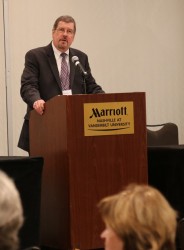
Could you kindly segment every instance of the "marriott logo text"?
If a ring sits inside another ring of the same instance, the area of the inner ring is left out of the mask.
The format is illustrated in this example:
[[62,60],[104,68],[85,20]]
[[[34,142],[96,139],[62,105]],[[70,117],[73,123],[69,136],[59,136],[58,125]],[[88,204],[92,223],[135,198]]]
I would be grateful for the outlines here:
[[99,110],[98,108],[93,108],[92,111],[92,115],[90,115],[90,118],[95,117],[110,116],[116,116],[123,115],[127,115],[127,107],[125,107],[127,106],[116,109],[103,109]]

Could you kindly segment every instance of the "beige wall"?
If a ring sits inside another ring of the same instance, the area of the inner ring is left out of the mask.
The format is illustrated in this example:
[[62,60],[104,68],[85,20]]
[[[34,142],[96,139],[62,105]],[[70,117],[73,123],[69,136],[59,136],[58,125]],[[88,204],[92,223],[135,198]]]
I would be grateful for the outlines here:
[[0,155],[6,155],[8,154],[7,147],[7,119],[6,100],[6,94],[5,75],[5,64],[4,45],[4,34],[3,29],[4,31],[3,16],[3,5],[1,1],[0,3],[0,28],[1,32],[0,41]]
[[[108,93],[124,92],[145,91],[147,100],[147,123],[151,124],[169,122],[169,121],[177,123],[179,127],[180,143],[184,143],[184,115],[182,110],[184,103],[184,23],[184,0],[117,0],[113,1],[103,0],[70,0],[66,1],[56,0],[5,0],[8,6],[7,11],[8,27],[7,32],[9,33],[7,44],[9,55],[9,71],[10,73],[8,94],[10,102],[8,111],[12,126],[8,129],[11,136],[9,144],[13,155],[24,155],[23,151],[17,148],[17,143],[26,107],[19,95],[20,83],[20,77],[22,72],[24,61],[24,56],[27,50],[35,47],[47,45],[51,40],[51,33],[52,25],[56,18],[63,14],[70,14],[76,19],[77,25],[77,33],[73,47],[81,49],[88,54],[93,74],[97,80]],[[0,143],[0,154],[6,153],[6,122],[3,126],[1,123],[3,134],[3,147]],[[0,83],[4,90],[4,76],[2,72],[0,79]],[[5,108],[3,108],[1,119],[6,120]],[[5,101],[5,92],[1,91],[3,97],[0,102]],[[0,53],[3,54],[2,39],[0,46]],[[0,71],[4,72],[3,59]],[[1,17],[0,24],[2,27],[2,19]],[[1,106],[5,107],[4,102]]]

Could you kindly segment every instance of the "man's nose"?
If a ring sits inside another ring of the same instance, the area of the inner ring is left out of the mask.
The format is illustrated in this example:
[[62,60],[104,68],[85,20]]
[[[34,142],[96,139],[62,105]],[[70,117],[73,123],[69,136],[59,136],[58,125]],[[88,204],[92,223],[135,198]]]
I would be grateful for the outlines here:
[[66,36],[68,35],[68,31],[66,30],[64,30],[63,35]]

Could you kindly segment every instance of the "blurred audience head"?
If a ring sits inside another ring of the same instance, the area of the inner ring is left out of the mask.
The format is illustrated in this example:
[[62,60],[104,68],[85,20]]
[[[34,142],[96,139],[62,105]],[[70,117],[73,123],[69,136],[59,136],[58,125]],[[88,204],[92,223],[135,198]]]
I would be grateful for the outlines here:
[[161,193],[156,189],[147,185],[130,184],[120,193],[102,199],[99,204],[99,209],[106,226],[105,230],[101,234],[101,238],[104,239],[105,249],[108,250],[175,250],[175,239],[177,219],[177,214],[175,211]]
[[0,250],[15,250],[19,248],[19,230],[21,227],[23,223],[23,211],[19,193],[12,179],[7,176],[4,172],[0,170]]

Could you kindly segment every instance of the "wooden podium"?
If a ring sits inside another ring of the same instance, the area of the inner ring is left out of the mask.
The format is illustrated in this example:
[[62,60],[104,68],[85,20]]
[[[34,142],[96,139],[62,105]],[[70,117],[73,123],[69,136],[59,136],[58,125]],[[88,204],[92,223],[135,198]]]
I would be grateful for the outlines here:
[[[118,94],[73,95],[71,96],[57,96],[47,102],[44,115],[40,116],[34,111],[31,112],[30,123],[30,156],[44,156],[44,164],[42,180],[41,223],[41,245],[47,246],[58,249],[95,249],[103,247],[103,242],[100,238],[100,234],[104,227],[104,225],[98,212],[97,205],[101,198],[115,193],[119,191],[126,185],[133,182],[140,183],[147,183],[147,157],[146,134],[145,93],[120,93]],[[99,136],[84,136],[84,103],[100,103],[123,102],[129,102],[133,102],[134,112],[134,134],[123,134]]]

